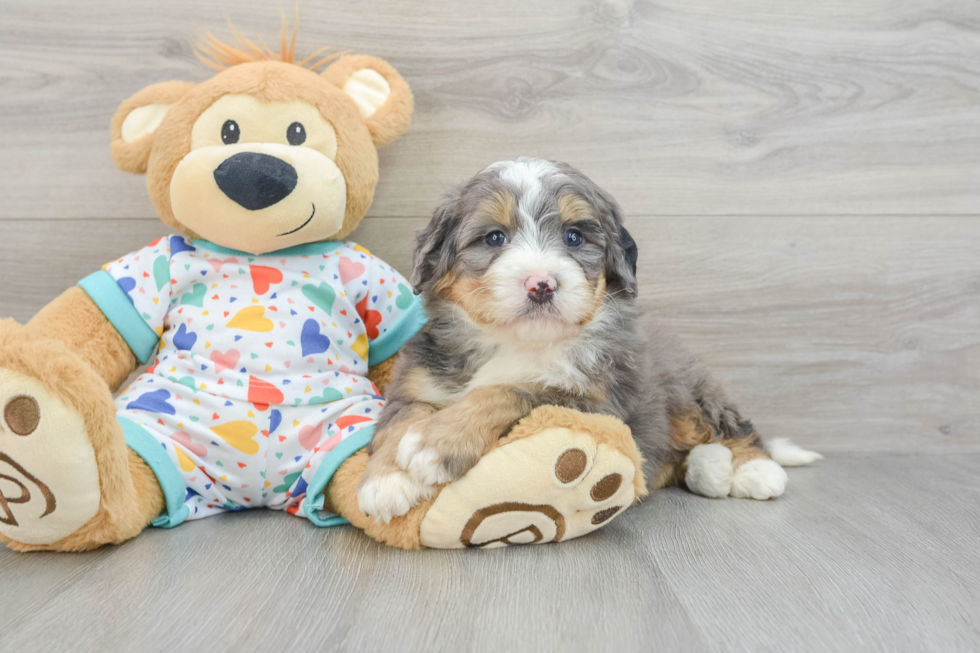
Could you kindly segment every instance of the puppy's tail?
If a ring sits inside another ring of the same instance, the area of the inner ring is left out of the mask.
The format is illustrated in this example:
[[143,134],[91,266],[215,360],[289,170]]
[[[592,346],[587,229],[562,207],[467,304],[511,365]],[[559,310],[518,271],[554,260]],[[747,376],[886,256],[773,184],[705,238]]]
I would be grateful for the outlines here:
[[765,442],[765,447],[773,460],[783,467],[788,467],[805,466],[824,458],[820,453],[803,449],[786,438],[776,438]]

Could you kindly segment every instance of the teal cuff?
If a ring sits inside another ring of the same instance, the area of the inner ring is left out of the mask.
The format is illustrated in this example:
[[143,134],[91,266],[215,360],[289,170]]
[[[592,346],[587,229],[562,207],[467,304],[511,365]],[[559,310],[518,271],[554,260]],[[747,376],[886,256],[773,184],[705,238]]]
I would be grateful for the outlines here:
[[368,361],[369,366],[373,366],[383,362],[397,353],[404,344],[423,328],[428,319],[424,311],[422,301],[418,298],[413,296],[413,303],[400,318],[395,325],[377,338],[370,342]]
[[375,426],[369,426],[360,430],[341,442],[321,463],[308,487],[306,497],[303,504],[305,513],[309,520],[318,527],[328,527],[349,524],[348,520],[340,516],[333,516],[326,518],[321,518],[318,513],[324,509],[325,497],[324,492],[326,487],[341,464],[355,453],[369,444],[374,436]]
[[165,496],[166,506],[166,513],[159,516],[151,524],[156,527],[167,529],[180,525],[188,517],[190,510],[185,501],[187,492],[183,479],[161,444],[141,426],[122,416],[116,416],[123,429],[126,443],[150,468],[156,476]]
[[145,364],[151,359],[159,339],[154,331],[143,319],[125,292],[107,271],[101,270],[81,280],[78,285],[86,292],[130,347],[141,363]]

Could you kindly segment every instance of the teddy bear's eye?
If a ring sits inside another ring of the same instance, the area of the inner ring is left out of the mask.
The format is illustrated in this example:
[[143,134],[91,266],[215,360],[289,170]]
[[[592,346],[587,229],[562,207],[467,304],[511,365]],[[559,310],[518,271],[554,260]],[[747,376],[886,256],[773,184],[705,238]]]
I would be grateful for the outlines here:
[[224,144],[233,144],[238,142],[240,137],[240,129],[238,124],[233,120],[228,120],[222,125],[221,137]]
[[293,122],[287,129],[287,139],[290,144],[295,146],[303,144],[306,139],[306,134],[304,126],[299,122]]

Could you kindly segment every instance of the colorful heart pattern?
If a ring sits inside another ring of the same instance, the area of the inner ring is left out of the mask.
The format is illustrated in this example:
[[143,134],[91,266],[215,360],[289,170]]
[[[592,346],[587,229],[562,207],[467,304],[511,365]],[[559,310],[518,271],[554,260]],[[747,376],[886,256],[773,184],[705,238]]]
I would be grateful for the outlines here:
[[323,353],[328,351],[330,346],[330,339],[326,336],[321,334],[319,323],[315,320],[311,319],[304,322],[300,337],[302,348],[302,356],[308,356]]
[[361,360],[366,361],[368,360],[369,352],[369,339],[367,334],[361,334],[356,337],[354,341],[350,346],[351,351],[355,353]]
[[160,414],[175,415],[176,411],[175,407],[167,401],[171,398],[171,393],[166,390],[162,389],[144,393],[135,400],[130,402],[126,406],[126,410],[137,410]]
[[207,286],[201,282],[193,285],[190,293],[185,292],[181,297],[180,304],[185,305],[189,305],[199,307],[203,307]]
[[226,325],[228,328],[263,333],[271,332],[274,328],[274,323],[270,320],[264,317],[267,308],[261,306],[251,306],[237,312],[233,318]]
[[283,281],[283,274],[281,270],[267,266],[251,265],[250,272],[253,283],[253,288],[256,294],[261,295],[267,293],[273,284],[277,284]]
[[178,443],[183,447],[195,455],[202,458],[206,456],[208,452],[206,447],[198,443],[192,442],[190,435],[184,431],[178,431],[170,436],[172,440]]
[[220,272],[223,266],[228,263],[238,263],[238,259],[234,257],[230,257],[222,260],[222,259],[215,257],[208,258],[208,262],[216,272]]
[[397,285],[399,293],[396,299],[395,303],[398,308],[403,310],[407,310],[417,300],[409,287],[402,282]]
[[312,284],[307,284],[302,287],[302,293],[313,305],[319,308],[330,317],[333,305],[336,298],[336,293],[332,286],[325,283],[320,283],[317,287]]
[[284,399],[284,395],[277,387],[272,384],[253,376],[249,377],[248,396],[248,401],[251,402],[258,411],[263,412],[268,409],[270,405],[277,405],[282,403]]
[[308,425],[301,427],[299,433],[299,442],[302,448],[307,451],[312,451],[319,442],[322,437],[323,424],[321,423],[315,426]]
[[153,269],[153,277],[157,291],[161,291],[164,287],[170,283],[170,267],[169,258],[161,255],[154,260]]
[[240,420],[231,422],[209,429],[230,445],[239,451],[246,454],[254,454],[259,452],[259,444],[254,440],[254,436],[258,433],[258,429],[255,424],[249,421]]
[[193,347],[197,340],[197,334],[193,332],[188,331],[186,324],[180,324],[172,340],[174,347],[178,350],[183,350],[190,351]]
[[215,365],[216,372],[220,374],[222,372],[229,369],[234,369],[237,365],[240,359],[241,355],[239,351],[234,349],[230,349],[223,353],[215,349],[210,353],[210,359]]
[[356,306],[357,311],[364,323],[368,338],[375,339],[380,335],[378,328],[383,319],[383,315],[378,311],[367,308],[368,297],[366,295]]
[[364,273],[365,268],[363,263],[353,261],[347,257],[341,257],[339,264],[339,272],[341,284],[346,285],[351,281]]
[[404,343],[418,327],[418,319],[401,320],[418,302],[403,277],[356,244],[325,244],[320,252],[308,246],[299,254],[253,256],[214,250],[206,243],[175,236],[159,239],[143,249],[104,266],[128,297],[125,320],[131,323],[134,311],[161,340],[156,360],[116,401],[122,416],[142,426],[167,452],[185,482],[189,519],[256,506],[270,506],[303,516],[302,502],[317,470],[343,440],[373,426],[385,403],[367,376],[372,341],[381,338]]

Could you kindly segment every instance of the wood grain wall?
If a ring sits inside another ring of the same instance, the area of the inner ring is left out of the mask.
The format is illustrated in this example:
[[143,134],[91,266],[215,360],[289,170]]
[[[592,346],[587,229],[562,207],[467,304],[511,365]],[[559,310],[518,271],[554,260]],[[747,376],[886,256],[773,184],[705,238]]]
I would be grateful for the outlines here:
[[[328,44],[385,57],[401,71],[416,91],[417,113],[407,136],[381,152],[382,177],[373,208],[355,238],[406,272],[410,233],[426,219],[442,190],[495,160],[528,155],[568,160],[609,189],[622,202],[640,248],[641,300],[708,360],[764,434],[785,436],[824,451],[980,451],[980,8],[970,0],[701,1],[451,0],[305,1],[301,4],[300,53]],[[80,277],[163,233],[140,179],[114,170],[108,151],[108,124],[117,104],[143,86],[167,79],[204,80],[209,72],[194,58],[188,43],[207,27],[226,37],[225,13],[246,33],[277,37],[279,4],[262,0],[149,2],[42,0],[28,3],[3,0],[0,11],[0,313],[22,321]]]

